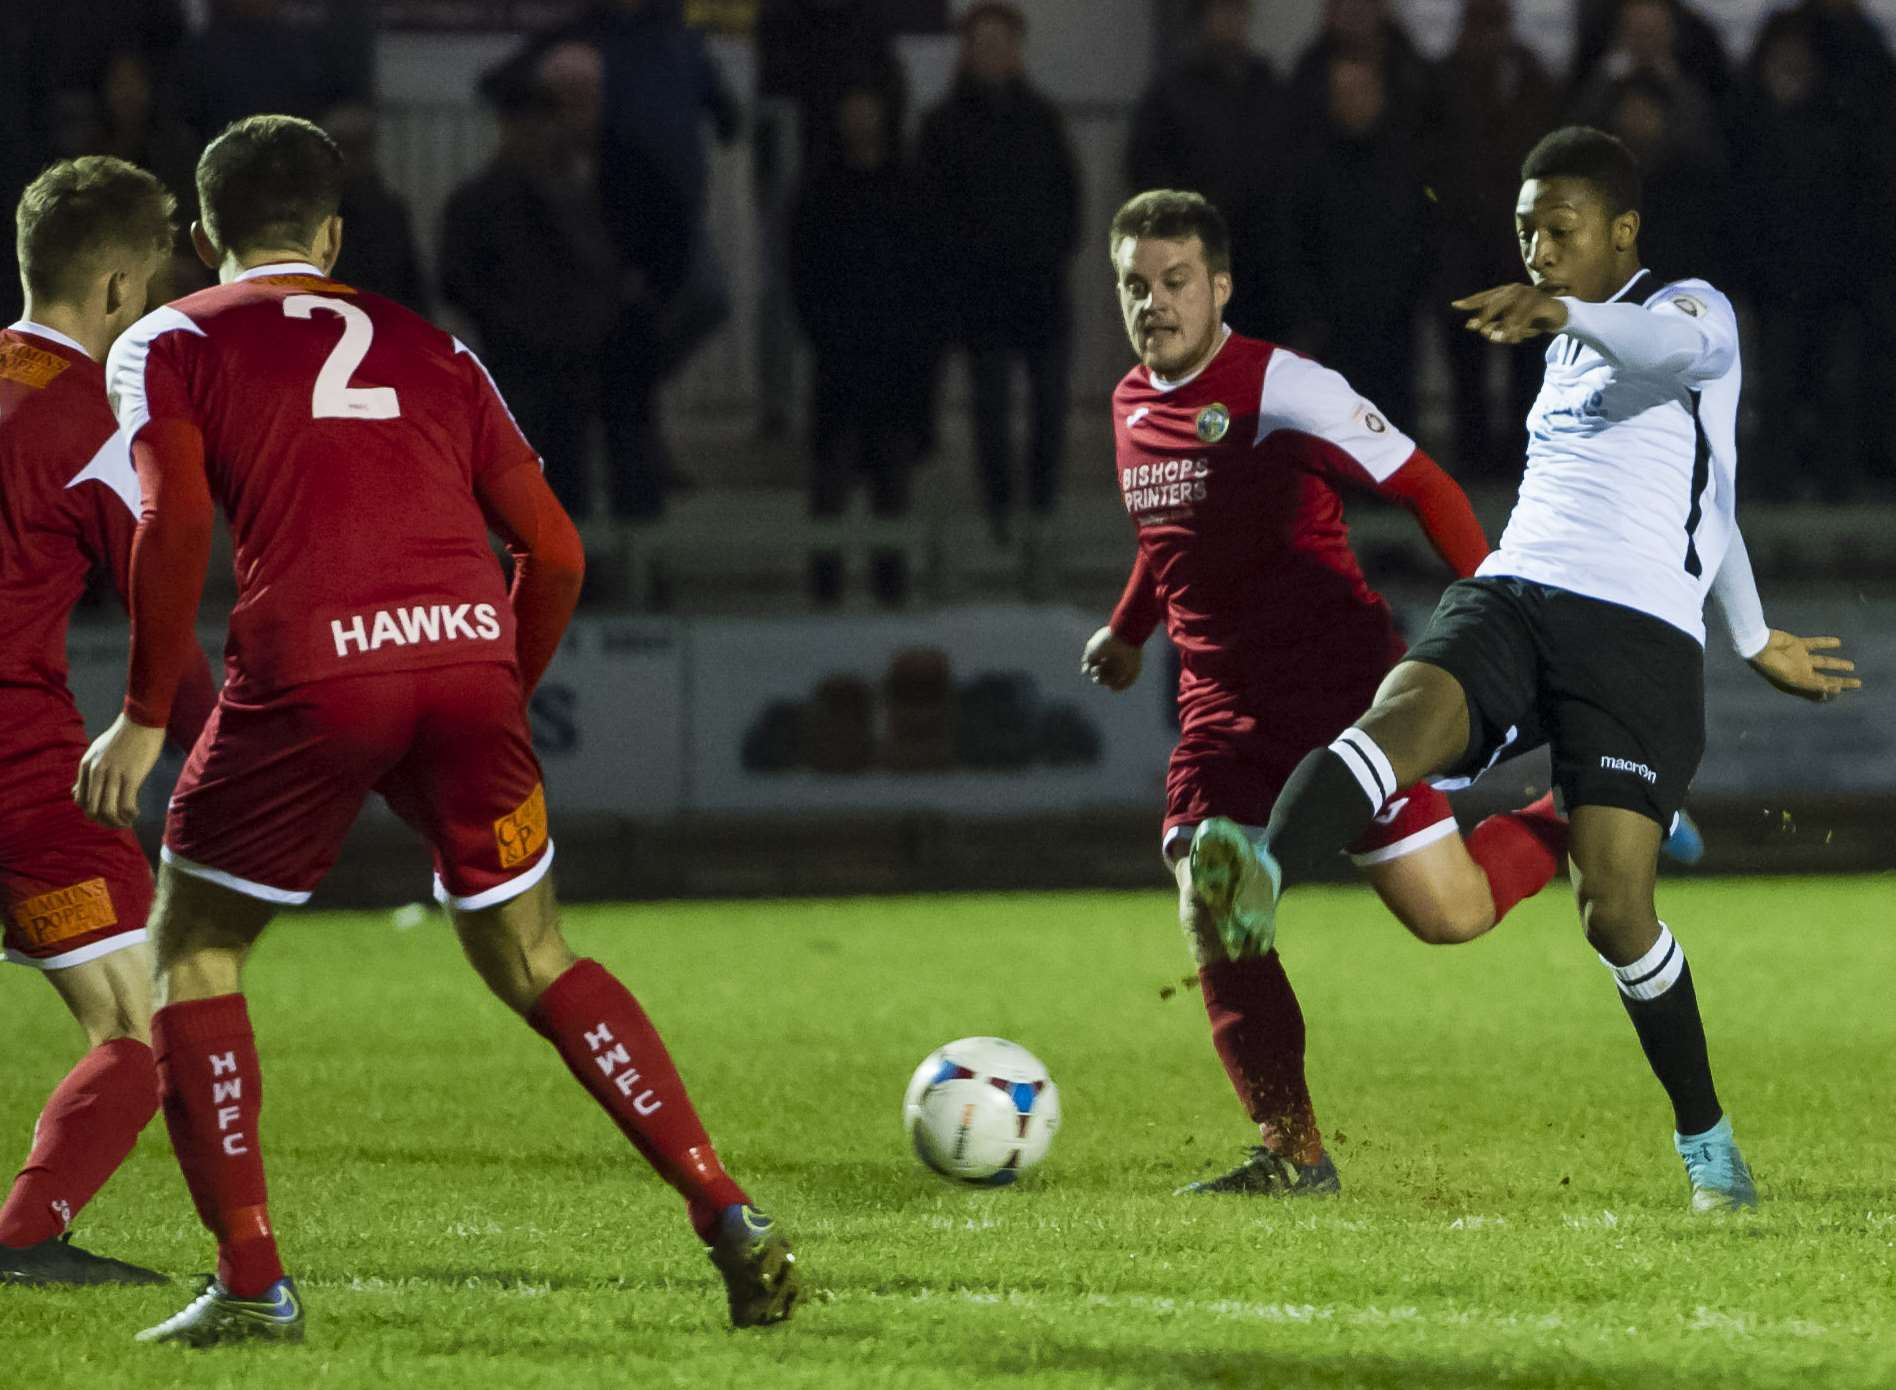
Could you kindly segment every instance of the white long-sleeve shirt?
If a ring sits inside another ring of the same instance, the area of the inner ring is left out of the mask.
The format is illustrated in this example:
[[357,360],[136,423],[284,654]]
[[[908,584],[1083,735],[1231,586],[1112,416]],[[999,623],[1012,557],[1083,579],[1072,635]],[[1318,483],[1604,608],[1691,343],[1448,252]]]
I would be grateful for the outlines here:
[[1735,519],[1736,421],[1742,374],[1736,318],[1726,297],[1702,279],[1663,282],[1643,268],[1605,304],[1563,298],[1569,324],[1547,349],[1544,383],[1528,418],[1527,469],[1507,528],[1479,574],[1516,576],[1649,613],[1704,643],[1704,603],[1715,596],[1741,655],[1753,655],[1767,640],[1760,604]]

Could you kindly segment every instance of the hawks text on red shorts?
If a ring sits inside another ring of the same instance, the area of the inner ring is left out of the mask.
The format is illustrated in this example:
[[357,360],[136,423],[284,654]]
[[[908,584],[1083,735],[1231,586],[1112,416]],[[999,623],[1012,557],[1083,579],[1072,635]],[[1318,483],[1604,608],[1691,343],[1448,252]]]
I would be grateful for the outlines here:
[[337,657],[346,657],[353,651],[375,651],[386,645],[402,646],[453,641],[496,641],[503,631],[496,606],[489,603],[453,605],[437,604],[384,609],[330,621]]

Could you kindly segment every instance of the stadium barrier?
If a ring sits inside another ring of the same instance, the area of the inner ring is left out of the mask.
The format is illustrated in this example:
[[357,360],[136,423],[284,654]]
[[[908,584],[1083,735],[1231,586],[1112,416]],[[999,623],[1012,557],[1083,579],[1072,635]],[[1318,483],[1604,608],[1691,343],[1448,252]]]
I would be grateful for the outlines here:
[[[579,618],[531,703],[535,744],[544,763],[568,895],[585,896],[1154,883],[1164,769],[1172,741],[1170,649],[1155,638],[1139,685],[1115,697],[1078,677],[1078,652],[1100,619],[1070,606],[1013,604],[837,618]],[[1819,708],[1776,694],[1732,656],[1715,630],[1707,661],[1708,746],[1691,804],[1712,830],[1712,867],[1735,869],[1896,869],[1896,687],[1875,677],[1896,669],[1896,600],[1799,600],[1773,606],[1773,621],[1800,631],[1840,631],[1872,684],[1863,694]],[[426,881],[408,834],[379,803],[368,812],[327,896],[332,900],[401,901]],[[71,681],[92,729],[102,729],[119,706],[126,653],[122,629],[103,624],[74,629]],[[1505,763],[1456,804],[1471,819],[1546,788],[1545,755]],[[181,759],[169,752],[145,797],[145,831],[153,835]],[[1426,621],[1430,596],[1421,589],[1396,601],[1409,631]]]

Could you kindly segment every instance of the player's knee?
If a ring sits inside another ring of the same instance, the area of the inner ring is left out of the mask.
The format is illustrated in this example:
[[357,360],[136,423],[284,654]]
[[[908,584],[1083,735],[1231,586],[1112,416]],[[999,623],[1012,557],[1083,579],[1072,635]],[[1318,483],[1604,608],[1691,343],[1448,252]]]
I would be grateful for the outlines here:
[[1576,895],[1581,919],[1587,940],[1598,952],[1611,958],[1643,950],[1657,930],[1657,917],[1651,894],[1634,885],[1590,882],[1578,890]]
[[1417,940],[1430,945],[1453,945],[1466,943],[1484,934],[1494,923],[1491,903],[1432,898],[1425,902],[1405,909],[1399,915],[1404,925]]

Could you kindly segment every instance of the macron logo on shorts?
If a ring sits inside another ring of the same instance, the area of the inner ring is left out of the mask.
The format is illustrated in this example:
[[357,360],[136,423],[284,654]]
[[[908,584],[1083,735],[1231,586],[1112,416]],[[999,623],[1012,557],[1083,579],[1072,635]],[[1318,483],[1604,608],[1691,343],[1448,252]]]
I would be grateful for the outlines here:
[[456,640],[497,640],[502,631],[497,612],[493,604],[439,604],[382,610],[330,621],[337,657],[349,656],[353,649],[369,653],[385,645],[405,646]]
[[1604,755],[1600,759],[1600,767],[1606,770],[1636,774],[1650,784],[1656,783],[1657,775],[1648,765],[1617,757]]

